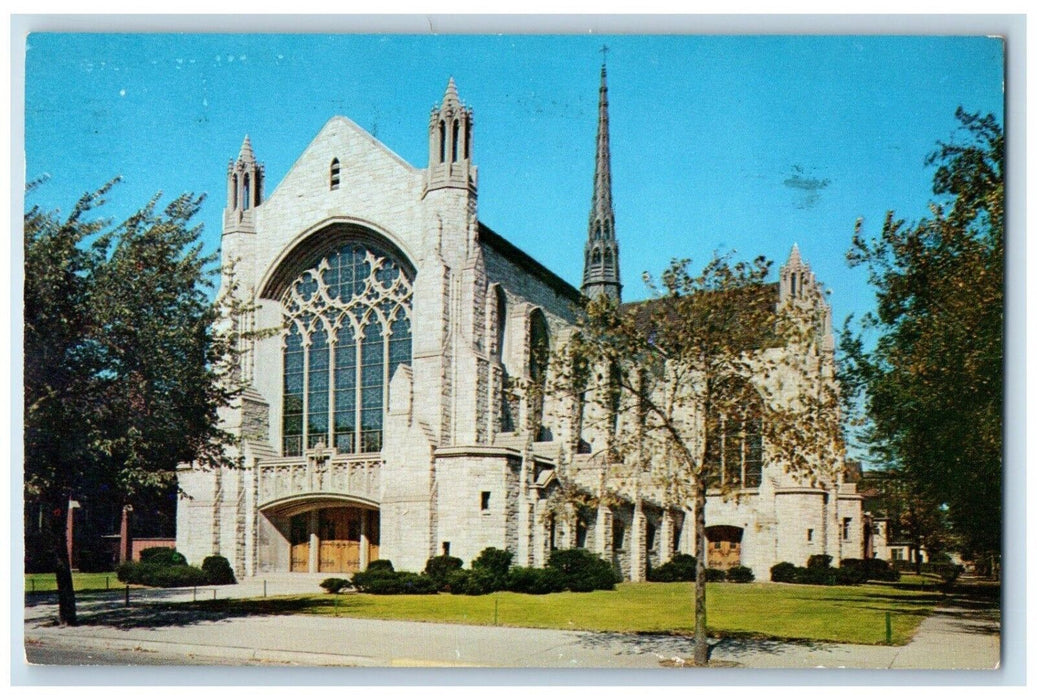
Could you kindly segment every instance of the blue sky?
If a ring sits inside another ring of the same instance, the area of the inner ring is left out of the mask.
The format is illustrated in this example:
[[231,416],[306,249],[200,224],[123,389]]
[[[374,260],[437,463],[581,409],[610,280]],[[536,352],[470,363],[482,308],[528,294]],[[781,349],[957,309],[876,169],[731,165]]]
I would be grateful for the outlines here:
[[1003,45],[986,37],[774,36],[455,36],[360,35],[34,34],[28,38],[25,117],[26,177],[48,176],[49,182],[28,201],[67,211],[79,195],[118,174],[124,178],[104,212],[119,220],[160,190],[168,198],[185,191],[209,194],[201,216],[209,248],[218,248],[226,166],[248,133],[258,158],[266,165],[268,195],[328,118],[345,114],[416,167],[427,160],[427,117],[451,75],[475,115],[474,160],[480,169],[479,218],[575,285],[580,283],[594,163],[597,89],[602,45],[607,43],[615,208],[625,300],[643,298],[642,271],[660,272],[674,256],[704,263],[713,250],[732,250],[745,259],[762,254],[781,264],[794,243],[829,289],[837,325],[849,312],[862,313],[873,305],[863,272],[848,270],[844,261],[856,219],[864,216],[867,230],[877,234],[886,209],[910,220],[927,214],[932,172],[923,162],[938,140],[953,137],[956,106],[1003,116]]

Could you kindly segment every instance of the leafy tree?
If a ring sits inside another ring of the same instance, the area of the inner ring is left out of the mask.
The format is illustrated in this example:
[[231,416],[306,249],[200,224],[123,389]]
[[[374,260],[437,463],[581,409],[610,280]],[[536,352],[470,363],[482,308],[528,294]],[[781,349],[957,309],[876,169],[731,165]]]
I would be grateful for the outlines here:
[[603,297],[590,302],[576,332],[556,359],[554,390],[572,401],[585,401],[588,426],[596,420],[608,436],[602,456],[610,465],[609,486],[632,494],[651,483],[671,508],[693,504],[695,523],[696,578],[695,595],[695,663],[708,664],[706,633],[706,580],[705,519],[707,489],[733,494],[746,485],[758,484],[759,473],[747,472],[724,447],[724,437],[756,435],[755,445],[766,446],[768,456],[789,471],[814,479],[834,479],[842,463],[838,427],[838,400],[833,386],[831,352],[819,346],[819,327],[825,307],[814,290],[779,306],[775,286],[766,282],[771,265],[763,259],[733,263],[725,257],[714,257],[700,274],[690,273],[688,261],[673,261],[657,285],[648,280],[654,298],[646,302],[620,306]]
[[115,183],[111,183],[82,197],[67,218],[35,206],[25,213],[25,330],[25,447],[24,486],[26,503],[39,504],[58,583],[60,622],[75,625],[76,615],[64,525],[70,496],[81,496],[125,502],[173,485],[177,464],[188,461],[213,462],[223,459],[223,446],[230,438],[218,426],[217,410],[231,401],[236,393],[230,370],[236,363],[233,328],[220,320],[233,310],[224,302],[213,303],[207,295],[216,275],[215,256],[202,254],[199,226],[189,225],[203,200],[187,194],[157,212],[157,196],[124,223],[113,228],[107,221],[88,219]]
[[948,547],[948,534],[946,520],[941,503],[933,497],[930,490],[926,489],[902,469],[887,469],[879,471],[867,472],[858,486],[859,491],[867,492],[874,491],[874,496],[869,499],[868,508],[889,518],[890,532],[886,535],[890,540],[907,541],[912,545],[915,555],[916,574],[921,572],[921,552],[924,548],[931,560]]
[[868,238],[859,220],[848,258],[851,266],[864,266],[876,291],[877,309],[863,318],[863,331],[878,335],[873,348],[867,348],[860,331],[846,333],[843,339],[847,385],[861,391],[870,426],[863,436],[876,459],[895,468],[925,497],[945,505],[951,526],[967,552],[999,554],[1001,534],[1003,343],[1004,185],[1004,135],[995,117],[970,114],[959,108],[961,142],[941,143],[926,163],[937,166],[934,178],[936,201],[930,204],[930,215],[910,225],[888,212],[878,237]]

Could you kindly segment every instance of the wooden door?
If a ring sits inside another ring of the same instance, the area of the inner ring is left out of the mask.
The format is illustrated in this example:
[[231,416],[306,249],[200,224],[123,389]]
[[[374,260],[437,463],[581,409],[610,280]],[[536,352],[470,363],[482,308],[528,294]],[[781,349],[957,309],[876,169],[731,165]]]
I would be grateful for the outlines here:
[[724,540],[709,542],[707,561],[707,567],[717,569],[726,570],[740,565],[740,542]]
[[291,518],[291,556],[290,571],[297,572],[307,572],[309,568],[309,530],[308,526],[309,514],[304,513]]
[[320,511],[320,546],[318,570],[324,572],[346,573],[358,571],[360,567],[360,544],[359,539],[361,510],[354,508],[333,508]]

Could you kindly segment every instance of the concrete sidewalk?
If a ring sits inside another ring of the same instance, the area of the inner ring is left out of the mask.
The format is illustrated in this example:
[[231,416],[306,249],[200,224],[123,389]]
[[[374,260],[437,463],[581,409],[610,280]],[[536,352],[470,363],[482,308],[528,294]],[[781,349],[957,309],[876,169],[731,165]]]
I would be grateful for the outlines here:
[[[300,615],[236,617],[207,614],[185,619],[184,613],[156,612],[144,603],[204,599],[250,597],[268,595],[314,592],[321,578],[293,577],[254,578],[236,585],[183,590],[131,591],[131,607],[124,607],[124,598],[118,592],[85,598],[78,607],[83,621],[104,611],[103,622],[64,629],[53,624],[55,606],[46,602],[26,606],[25,637],[27,644],[100,649],[131,649],[184,655],[199,664],[206,658],[234,658],[252,662],[288,663],[309,666],[420,667],[659,668],[662,663],[679,665],[694,655],[689,638],[664,635],[642,635],[390,621]],[[724,639],[713,650],[712,659],[717,665],[775,669],[816,668],[876,669],[996,669],[1000,658],[999,613],[993,602],[956,596],[923,622],[911,644],[898,647]]]

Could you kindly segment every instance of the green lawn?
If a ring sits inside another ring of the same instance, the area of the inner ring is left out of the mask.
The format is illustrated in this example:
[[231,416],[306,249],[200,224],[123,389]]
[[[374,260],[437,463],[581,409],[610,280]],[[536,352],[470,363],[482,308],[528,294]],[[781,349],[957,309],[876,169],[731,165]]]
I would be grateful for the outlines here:
[[[600,631],[690,633],[693,628],[693,586],[688,583],[624,583],[615,590],[536,596],[504,592],[474,597],[445,594],[416,596],[379,596],[363,594],[297,596],[190,604],[231,614],[294,613],[347,616],[367,618]],[[876,584],[848,587],[831,587],[765,583],[744,584],[712,583],[708,587],[708,625],[711,633],[785,639],[805,639],[866,644],[885,644],[885,612],[892,612],[892,643],[904,645],[941,597],[936,592]]]
[[[108,589],[120,589],[125,586],[117,579],[115,572],[104,572],[100,573],[73,573],[73,583],[75,591],[79,592],[96,591],[102,591]],[[55,573],[41,573],[39,574],[25,574],[25,593],[56,591],[57,589]]]

